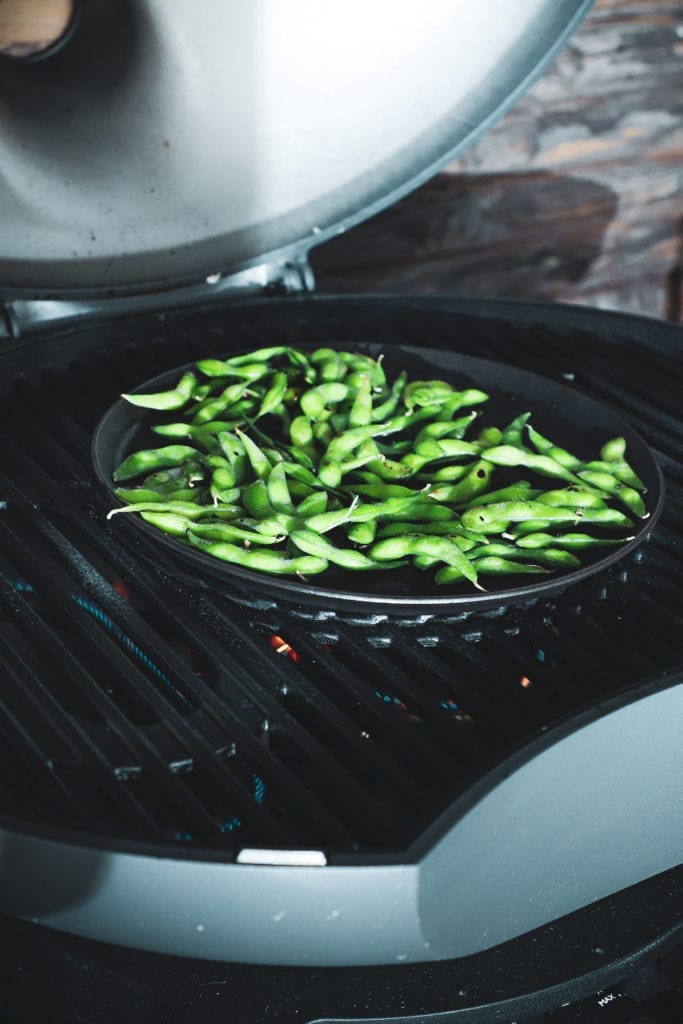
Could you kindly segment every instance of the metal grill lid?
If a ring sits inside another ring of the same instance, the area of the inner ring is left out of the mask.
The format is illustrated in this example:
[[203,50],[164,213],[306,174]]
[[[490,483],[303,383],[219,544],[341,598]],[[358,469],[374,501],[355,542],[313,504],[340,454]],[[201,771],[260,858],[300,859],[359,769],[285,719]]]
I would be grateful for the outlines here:
[[30,297],[122,294],[192,284],[212,275],[293,258],[391,203],[429,177],[489,126],[538,75],[588,10],[592,0],[479,0],[478,4],[438,0],[419,5],[409,0],[351,0],[333,5],[310,0],[232,0],[111,2],[90,0],[69,43],[46,61],[25,65],[1,62],[0,74],[0,295]]

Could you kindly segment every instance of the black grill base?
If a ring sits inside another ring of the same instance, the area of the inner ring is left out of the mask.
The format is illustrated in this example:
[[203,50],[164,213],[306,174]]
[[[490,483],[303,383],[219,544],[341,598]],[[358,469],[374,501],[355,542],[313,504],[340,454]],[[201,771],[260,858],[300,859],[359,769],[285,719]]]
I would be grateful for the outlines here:
[[14,1024],[32,1024],[49,1016],[50,1024],[122,1024],[215,1024],[226,1021],[232,1024],[308,1024],[329,1021],[339,1024],[437,1024],[594,1024],[596,1019],[612,1024],[628,1024],[629,1016],[596,1016],[596,993],[624,992],[635,1015],[656,1014],[654,1024],[676,1024],[682,1018],[663,1014],[683,1010],[683,927],[679,908],[683,899],[683,871],[677,870],[659,876],[486,953],[451,962],[378,968],[292,969],[243,966],[166,957],[88,941],[0,915],[0,928],[6,951],[0,971],[5,1012]]

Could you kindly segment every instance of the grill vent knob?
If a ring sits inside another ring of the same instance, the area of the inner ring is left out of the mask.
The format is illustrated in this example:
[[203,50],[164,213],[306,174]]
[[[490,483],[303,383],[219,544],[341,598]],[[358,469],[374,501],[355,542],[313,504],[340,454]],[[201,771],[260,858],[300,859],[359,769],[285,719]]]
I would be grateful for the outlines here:
[[20,61],[34,61],[51,55],[67,41],[75,24],[77,0],[0,0],[0,55],[5,58]]

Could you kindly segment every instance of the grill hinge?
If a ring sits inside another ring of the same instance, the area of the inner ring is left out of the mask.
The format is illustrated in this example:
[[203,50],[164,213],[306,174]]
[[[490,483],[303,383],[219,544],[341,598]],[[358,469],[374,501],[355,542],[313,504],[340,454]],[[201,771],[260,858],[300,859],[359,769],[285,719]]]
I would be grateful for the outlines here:
[[18,337],[20,332],[11,305],[4,302],[0,301],[0,341],[13,338]]
[[164,313],[168,311],[249,297],[290,295],[311,292],[315,286],[314,276],[306,255],[301,255],[286,261],[267,263],[230,275],[210,274],[200,283],[173,289],[103,298],[15,299],[0,303],[0,338],[22,338],[57,328],[73,326],[92,321],[104,321],[141,313]]

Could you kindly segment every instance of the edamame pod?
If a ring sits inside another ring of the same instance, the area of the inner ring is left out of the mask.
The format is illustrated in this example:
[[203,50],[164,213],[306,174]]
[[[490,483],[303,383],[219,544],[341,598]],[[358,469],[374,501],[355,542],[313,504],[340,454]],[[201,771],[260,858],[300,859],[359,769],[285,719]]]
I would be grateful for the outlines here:
[[129,455],[113,473],[114,482],[124,481],[143,474],[167,468],[178,467],[197,454],[194,448],[182,445],[174,445],[151,450],[142,450]]
[[164,392],[152,394],[122,394],[121,397],[129,403],[135,406],[148,409],[162,411],[173,411],[181,409],[188,403],[197,384],[197,377],[193,372],[189,371],[182,376],[175,389]]
[[421,556],[435,559],[456,569],[478,589],[482,589],[478,583],[476,570],[465,553],[449,538],[425,535],[412,535],[404,537],[387,538],[376,543],[369,551],[369,556],[374,560],[398,560],[408,557]]

